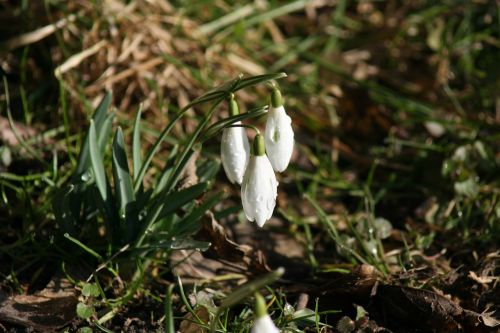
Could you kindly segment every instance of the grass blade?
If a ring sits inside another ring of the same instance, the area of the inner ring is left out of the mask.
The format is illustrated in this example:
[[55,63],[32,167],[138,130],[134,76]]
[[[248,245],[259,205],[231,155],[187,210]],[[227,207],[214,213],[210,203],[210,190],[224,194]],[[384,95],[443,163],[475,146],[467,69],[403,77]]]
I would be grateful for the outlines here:
[[107,200],[106,177],[102,158],[100,150],[98,147],[97,137],[94,122],[95,121],[91,120],[89,132],[89,149],[91,164],[95,179],[97,187],[104,202]]
[[140,146],[140,130],[141,120],[142,108],[142,104],[141,104],[137,113],[135,120],[133,132],[132,154],[133,162],[133,176],[135,181],[139,175],[139,171],[141,167],[142,161],[141,151]]
[[183,114],[182,109],[170,122],[160,135],[156,142],[153,145],[149,151],[147,156],[140,169],[135,179],[134,187],[134,191],[137,192],[142,184],[142,181],[144,177],[145,173],[151,162],[155,153],[156,153],[160,146],[160,145],[172,129],[177,121],[181,118]]
[[[101,129],[111,102],[112,97],[112,93],[110,90],[105,96],[96,109],[92,117],[95,124],[96,130],[99,134]],[[87,134],[81,149],[75,173],[75,177],[80,177],[84,173],[85,173],[90,166],[89,138]]]
[[118,218],[116,214],[115,206],[110,186],[107,181],[106,174],[104,167],[104,164],[100,150],[98,146],[96,131],[93,120],[91,120],[89,132],[89,150],[92,169],[97,187],[102,200],[103,208],[106,218],[105,220],[109,237],[114,243],[120,239],[118,232]]
[[189,202],[197,198],[208,189],[209,183],[205,182],[206,183],[199,183],[177,192],[168,194],[164,198],[162,208],[158,218],[163,218],[173,212],[180,207]]
[[104,120],[100,129],[96,127],[97,139],[97,143],[99,148],[101,152],[104,152],[107,144],[110,137],[112,126],[112,122],[114,118],[115,114],[114,112],[106,116]]
[[162,191],[157,197],[155,202],[149,210],[139,233],[138,238],[135,244],[137,247],[141,245],[146,235],[146,233],[158,219],[166,216],[185,204],[193,200],[202,194],[208,187],[208,183],[199,183],[178,192],[169,193],[167,190]]
[[174,164],[179,150],[179,145],[175,144],[172,148],[169,154],[169,156],[166,163],[158,178],[157,185],[154,190],[155,194],[159,193],[164,190],[165,187],[172,173]]
[[161,249],[168,250],[191,250],[206,251],[210,247],[211,243],[207,242],[193,240],[189,238],[186,238],[181,240],[170,240],[168,241],[162,240],[156,243],[153,243],[149,245],[135,248],[129,251],[134,252],[140,253],[144,257],[147,253],[149,251]]
[[77,245],[90,254],[99,260],[102,260],[102,257],[96,252],[81,242],[77,239],[72,237],[67,233],[65,233],[64,236],[66,238]]
[[166,333],[175,333],[174,323],[173,312],[173,303],[172,294],[174,286],[175,285],[170,285],[167,289],[167,293],[165,301],[165,329]]
[[178,228],[174,229],[172,232],[175,237],[181,238],[195,232],[197,226],[193,224],[195,224],[207,211],[220,202],[224,192],[219,192],[211,197],[200,205],[191,211],[187,216],[180,220],[177,224]]
[[125,218],[127,240],[131,239],[134,232],[134,225],[137,220],[133,215],[135,210],[133,206],[135,202],[135,196],[132,179],[129,172],[127,154],[126,156],[125,146],[122,129],[119,127],[116,132],[113,142],[112,152],[113,158],[112,162],[115,191],[120,209],[120,216],[124,216]]
[[261,107],[255,108],[247,112],[226,118],[223,119],[216,122],[206,129],[200,140],[202,142],[207,140],[218,134],[218,132],[226,127],[231,125],[239,121],[242,121],[259,117],[267,113],[267,106],[263,106]]
[[283,72],[280,72],[276,73],[266,74],[254,76],[247,78],[242,79],[237,83],[232,91],[233,92],[243,89],[247,87],[256,85],[287,77],[287,74]]
[[112,152],[113,154],[113,161],[114,181],[120,207],[125,211],[127,205],[135,200],[135,196],[133,190],[132,181],[128,166],[128,162],[125,149],[125,145],[122,130],[120,126],[115,135]]

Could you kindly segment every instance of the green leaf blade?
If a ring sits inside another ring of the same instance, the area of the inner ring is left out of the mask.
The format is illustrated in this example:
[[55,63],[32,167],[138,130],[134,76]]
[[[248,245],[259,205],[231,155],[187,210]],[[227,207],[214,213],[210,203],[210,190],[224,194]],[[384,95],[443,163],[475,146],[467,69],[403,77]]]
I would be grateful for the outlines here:
[[[112,99],[112,92],[109,90],[96,109],[92,117],[93,121],[94,121],[97,132],[100,132]],[[87,134],[81,149],[75,173],[75,177],[80,177],[84,173],[85,173],[90,166],[89,138]]]
[[141,104],[137,113],[135,120],[133,132],[132,156],[133,160],[133,175],[135,181],[139,175],[139,171],[141,167],[142,161],[140,142],[141,120],[142,108],[142,104]]
[[89,148],[91,163],[92,168],[97,186],[102,198],[105,203],[107,199],[106,176],[103,162],[100,150],[98,146],[96,131],[94,122],[92,119],[91,122],[89,132]]
[[113,158],[113,163],[112,163],[116,197],[117,196],[121,211],[122,211],[125,215],[130,204],[135,201],[135,194],[133,189],[133,185],[128,166],[128,161],[126,153],[124,139],[122,129],[119,127],[116,132],[113,142],[112,152]]

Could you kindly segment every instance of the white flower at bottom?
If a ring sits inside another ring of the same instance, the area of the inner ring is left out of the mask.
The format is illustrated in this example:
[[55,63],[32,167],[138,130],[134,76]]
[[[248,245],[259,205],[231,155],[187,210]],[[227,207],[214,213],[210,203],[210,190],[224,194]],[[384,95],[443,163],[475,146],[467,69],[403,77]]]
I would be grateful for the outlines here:
[[254,324],[251,330],[251,333],[278,333],[280,332],[278,328],[275,325],[269,315],[266,315],[255,319]]
[[266,123],[265,136],[265,147],[271,163],[275,171],[280,172],[284,171],[287,167],[290,161],[293,152],[294,142],[294,133],[291,125],[292,121],[290,117],[286,113],[282,103],[280,91],[275,88],[273,91],[272,100],[272,106],[269,111]]
[[259,133],[254,140],[254,150],[247,165],[241,188],[242,205],[246,216],[249,221],[255,221],[261,227],[271,218],[276,204],[277,190],[278,183],[271,164],[265,153],[263,138]]
[[255,318],[253,326],[250,333],[280,333],[279,329],[275,325],[270,317],[267,312],[266,304],[264,299],[259,293],[255,293]]
[[[221,159],[224,170],[229,180],[233,183],[241,184],[244,176],[246,166],[249,160],[250,152],[249,144],[245,129],[241,127],[230,127],[223,130],[221,145]],[[241,125],[241,121],[234,124],[237,125]]]

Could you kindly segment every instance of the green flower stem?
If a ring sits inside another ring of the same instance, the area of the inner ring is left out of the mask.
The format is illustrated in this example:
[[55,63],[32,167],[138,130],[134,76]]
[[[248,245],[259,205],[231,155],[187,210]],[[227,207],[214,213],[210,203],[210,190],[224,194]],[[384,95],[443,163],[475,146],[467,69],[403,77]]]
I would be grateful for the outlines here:
[[266,316],[267,314],[267,310],[266,303],[263,297],[259,292],[255,293],[255,316],[256,318],[260,318]]
[[230,94],[229,105],[229,110],[230,116],[235,116],[239,114],[239,108],[237,103],[235,99],[234,98],[234,94],[232,93]]
[[256,126],[245,124],[233,124],[228,127],[239,127],[248,128],[254,130],[257,135],[260,135],[260,131]]
[[264,138],[262,135],[258,134],[257,134],[254,139],[253,144],[253,152],[252,152],[254,156],[261,156],[265,155],[265,147]]
[[275,108],[279,107],[283,105],[282,96],[280,91],[276,85],[273,85],[273,89],[271,95],[271,103],[274,108]]

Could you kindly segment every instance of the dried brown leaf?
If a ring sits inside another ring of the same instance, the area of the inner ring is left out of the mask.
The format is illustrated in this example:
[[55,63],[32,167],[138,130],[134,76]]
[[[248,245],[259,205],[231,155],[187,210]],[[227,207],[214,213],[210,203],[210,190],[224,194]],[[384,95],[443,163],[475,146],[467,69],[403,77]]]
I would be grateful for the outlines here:
[[54,280],[43,290],[35,295],[8,295],[0,291],[0,321],[6,322],[31,328],[41,332],[51,332],[65,325],[75,317],[76,311],[77,298],[74,293],[74,289],[64,280]]

